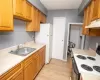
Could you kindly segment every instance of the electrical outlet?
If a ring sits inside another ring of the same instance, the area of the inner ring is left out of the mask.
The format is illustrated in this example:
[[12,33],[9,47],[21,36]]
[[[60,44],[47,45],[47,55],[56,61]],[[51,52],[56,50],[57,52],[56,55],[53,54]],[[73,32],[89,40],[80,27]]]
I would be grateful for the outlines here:
[[32,40],[33,39],[36,37],[32,36]]
[[99,44],[100,46],[100,43],[96,43],[96,48],[97,48]]
[[99,43],[96,43],[96,49],[98,47]]

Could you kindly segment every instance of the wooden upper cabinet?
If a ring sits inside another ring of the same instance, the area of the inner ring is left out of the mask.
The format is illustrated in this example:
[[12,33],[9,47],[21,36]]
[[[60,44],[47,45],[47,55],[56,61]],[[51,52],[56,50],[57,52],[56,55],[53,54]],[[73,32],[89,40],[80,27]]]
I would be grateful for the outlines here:
[[88,17],[89,7],[85,9],[84,12],[84,21],[83,26],[83,30],[82,34],[84,35],[88,35],[89,33],[89,29],[88,29],[84,27],[88,25],[88,19],[89,21]]
[[31,21],[31,11],[32,5],[26,0],[13,0],[13,10],[14,18],[20,19],[26,21]]
[[93,9],[94,3],[93,1],[95,0],[92,1],[91,2],[88,6],[89,7],[85,8],[84,13],[84,17],[83,30],[82,34],[89,36],[100,36],[100,30],[98,29],[92,29],[84,28],[89,25],[93,19],[94,7]]
[[37,9],[33,6],[31,9],[32,9],[32,13],[31,11],[32,17],[32,22],[27,22],[26,31],[40,31],[40,21],[39,10]]
[[46,17],[41,11],[40,13],[40,22],[42,23],[46,23]]
[[32,8],[31,10],[32,6],[29,2],[26,2],[27,6],[26,7],[26,17],[28,20],[32,20],[31,16],[32,18],[31,13]]
[[23,17],[23,4],[25,0],[13,0],[13,13],[15,17]]
[[13,0],[8,0],[4,1],[6,0],[1,0],[0,3],[0,31],[5,31],[3,30],[7,31],[6,30],[8,31],[13,30]]
[[32,18],[31,16],[32,21],[31,22],[27,22],[26,25],[26,31],[36,31],[36,8],[33,6],[31,9]]
[[24,0],[23,7],[23,13],[24,17],[26,20],[31,21],[32,19],[32,12],[31,14],[32,10],[32,5],[26,0]]
[[92,0],[92,6],[93,10],[92,21],[97,19],[100,18],[100,0]]
[[40,31],[40,12],[37,8],[36,11],[36,31]]

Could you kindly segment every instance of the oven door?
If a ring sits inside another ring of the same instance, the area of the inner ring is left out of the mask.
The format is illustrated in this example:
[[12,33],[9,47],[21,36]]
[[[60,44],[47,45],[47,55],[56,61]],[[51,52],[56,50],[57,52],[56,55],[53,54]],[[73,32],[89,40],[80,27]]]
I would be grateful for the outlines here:
[[72,80],[80,80],[80,74],[77,67],[76,63],[74,58],[72,58],[72,66],[73,64],[72,73]]

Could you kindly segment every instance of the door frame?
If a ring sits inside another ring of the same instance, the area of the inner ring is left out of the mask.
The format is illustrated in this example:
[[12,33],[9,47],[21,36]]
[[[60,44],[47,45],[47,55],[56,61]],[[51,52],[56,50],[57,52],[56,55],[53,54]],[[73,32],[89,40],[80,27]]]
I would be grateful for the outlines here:
[[[83,25],[83,23],[68,23],[68,27],[67,34],[67,42],[66,46],[67,45],[66,50],[66,54],[67,56],[68,46],[69,42],[70,32],[69,33],[71,25]],[[81,49],[84,49],[85,39],[85,34],[83,37]]]

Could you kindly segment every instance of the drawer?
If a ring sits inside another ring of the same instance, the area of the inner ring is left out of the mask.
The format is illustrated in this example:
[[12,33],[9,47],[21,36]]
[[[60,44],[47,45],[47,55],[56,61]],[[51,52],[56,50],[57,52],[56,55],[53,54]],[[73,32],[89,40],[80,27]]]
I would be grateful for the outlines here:
[[31,63],[32,61],[32,54],[31,56],[24,60],[24,67],[25,67]]
[[7,72],[3,74],[0,78],[0,80],[6,80],[12,76],[12,75],[16,74],[16,72],[20,70],[21,68],[22,70],[22,64],[21,63],[17,65],[11,69]]

